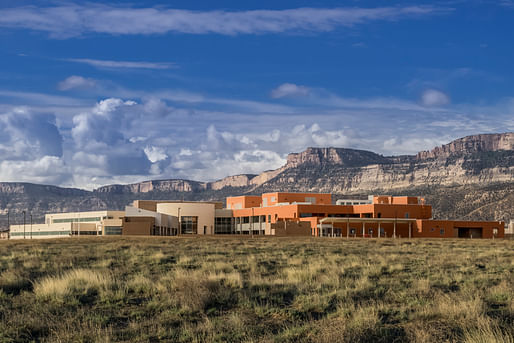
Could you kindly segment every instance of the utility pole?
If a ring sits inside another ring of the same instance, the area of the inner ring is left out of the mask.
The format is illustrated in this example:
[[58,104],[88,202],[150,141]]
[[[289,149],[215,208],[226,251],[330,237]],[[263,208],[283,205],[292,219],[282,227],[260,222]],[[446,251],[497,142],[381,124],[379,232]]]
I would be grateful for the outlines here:
[[254,209],[252,206],[252,210],[251,225],[251,237],[253,238],[254,222]]
[[26,239],[26,232],[25,228],[26,220],[26,212],[24,209],[23,214],[23,227],[24,235],[24,239]]
[[181,208],[179,206],[178,209],[178,229],[177,233],[180,237],[181,231],[181,221],[180,212]]

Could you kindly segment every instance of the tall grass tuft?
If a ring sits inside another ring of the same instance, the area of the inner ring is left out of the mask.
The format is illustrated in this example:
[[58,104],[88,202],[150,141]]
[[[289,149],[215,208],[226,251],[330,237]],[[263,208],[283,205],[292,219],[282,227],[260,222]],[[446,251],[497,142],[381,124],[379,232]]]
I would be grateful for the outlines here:
[[34,286],[34,292],[38,298],[47,298],[62,299],[67,296],[94,292],[99,293],[106,290],[111,285],[112,281],[111,277],[104,273],[100,273],[96,271],[85,269],[74,269],[57,276],[48,276],[36,282]]

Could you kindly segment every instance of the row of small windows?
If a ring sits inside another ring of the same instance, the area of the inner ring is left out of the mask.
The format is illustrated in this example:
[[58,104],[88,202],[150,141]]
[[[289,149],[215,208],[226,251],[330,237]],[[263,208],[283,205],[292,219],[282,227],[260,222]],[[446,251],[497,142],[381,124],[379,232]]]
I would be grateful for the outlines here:
[[[103,219],[100,217],[86,217],[84,218],[71,218],[57,219],[53,219],[53,223],[70,223],[75,222],[73,223],[82,222],[95,222],[100,221]],[[112,219],[112,217],[108,217],[110,218],[104,218],[107,219]]]
[[11,231],[10,236],[23,236],[27,237],[34,236],[68,236],[70,235],[70,231],[42,231],[32,232],[26,231],[25,233],[21,232],[12,232]]
[[[104,229],[104,234],[107,235],[121,235],[122,233],[122,227],[114,226],[105,226]],[[82,235],[82,232],[81,233]]]

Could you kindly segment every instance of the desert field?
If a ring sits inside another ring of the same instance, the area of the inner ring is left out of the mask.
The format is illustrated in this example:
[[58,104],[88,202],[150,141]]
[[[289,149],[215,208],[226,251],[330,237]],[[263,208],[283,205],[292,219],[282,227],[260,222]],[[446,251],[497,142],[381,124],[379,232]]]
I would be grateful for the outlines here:
[[147,237],[143,238],[79,238],[56,240],[0,241],[0,342],[353,342],[514,342],[514,241],[498,240],[438,240],[314,238],[242,238],[238,237],[190,238]]

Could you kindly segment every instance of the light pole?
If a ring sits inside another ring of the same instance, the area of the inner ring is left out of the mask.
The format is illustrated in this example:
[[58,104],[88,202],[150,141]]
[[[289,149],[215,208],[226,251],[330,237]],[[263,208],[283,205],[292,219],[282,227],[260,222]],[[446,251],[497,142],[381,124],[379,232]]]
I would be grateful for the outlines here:
[[24,239],[26,239],[26,232],[25,228],[26,220],[26,212],[24,209],[23,214],[23,225],[24,235]]
[[251,237],[253,238],[254,222],[254,207],[252,207],[252,211],[251,224]]
[[32,239],[32,215],[30,212],[30,239]]
[[180,235],[181,233],[181,221],[180,212],[181,208],[179,206],[178,209],[178,226],[177,235]]

